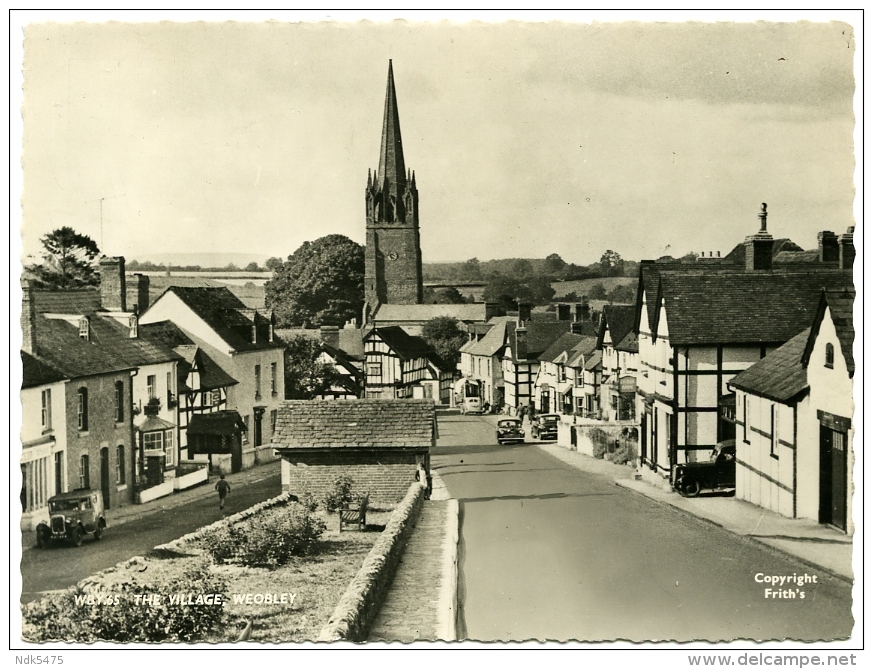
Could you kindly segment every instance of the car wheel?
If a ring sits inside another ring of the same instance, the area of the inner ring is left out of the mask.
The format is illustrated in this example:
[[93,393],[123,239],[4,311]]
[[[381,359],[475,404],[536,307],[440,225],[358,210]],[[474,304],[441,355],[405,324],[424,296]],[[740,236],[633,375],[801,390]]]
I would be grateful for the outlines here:
[[82,545],[83,537],[82,527],[78,526],[73,529],[71,536],[71,541],[75,547],[79,547]]
[[690,498],[696,497],[700,492],[701,489],[700,482],[695,479],[688,479],[680,478],[677,482],[677,489],[683,497]]

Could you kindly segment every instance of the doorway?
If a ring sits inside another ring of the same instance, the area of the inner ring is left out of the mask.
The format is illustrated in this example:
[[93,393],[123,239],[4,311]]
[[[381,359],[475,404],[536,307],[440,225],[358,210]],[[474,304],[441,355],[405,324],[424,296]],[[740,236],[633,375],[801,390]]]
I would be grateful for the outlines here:
[[832,525],[846,532],[847,527],[847,432],[841,432],[822,424],[820,428],[820,477],[819,500],[819,523]]
[[110,472],[109,451],[108,447],[102,447],[100,453],[100,472],[101,489],[104,507],[106,509],[110,509]]

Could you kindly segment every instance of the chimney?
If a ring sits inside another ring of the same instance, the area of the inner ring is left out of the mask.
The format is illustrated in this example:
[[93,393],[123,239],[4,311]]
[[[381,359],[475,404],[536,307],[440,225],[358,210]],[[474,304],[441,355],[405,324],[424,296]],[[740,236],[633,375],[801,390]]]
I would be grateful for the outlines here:
[[774,242],[772,235],[767,230],[767,204],[762,202],[761,211],[758,215],[761,227],[755,235],[747,236],[745,240],[745,267],[746,271],[751,271],[768,270],[772,269],[772,253]]
[[148,276],[140,273],[136,273],[131,276],[126,278],[126,304],[131,311],[136,310],[138,314],[143,314],[148,308],[150,301],[149,296],[150,280]]
[[258,320],[258,313],[255,309],[252,314],[251,337],[253,344],[256,344],[258,340],[257,322]]
[[500,312],[499,303],[493,302],[485,302],[485,320],[487,321],[494,317],[499,316]]
[[335,349],[339,349],[340,338],[338,326],[326,325],[322,325],[320,328],[320,337],[323,342]]
[[519,303],[518,308],[518,319],[519,323],[524,323],[530,321],[531,317],[531,305],[529,304]]
[[527,330],[523,327],[518,327],[515,329],[516,345],[516,356],[518,360],[526,360],[528,355],[528,347]]
[[35,315],[33,301],[33,290],[29,280],[21,278],[21,288],[23,293],[22,302],[21,320],[22,338],[21,350],[32,355],[36,355],[36,346]]
[[574,318],[575,322],[580,322],[584,320],[585,313],[584,308],[582,303],[577,303],[574,305],[575,309]]
[[855,226],[850,226],[845,234],[839,236],[839,258],[840,268],[848,270],[852,269],[855,256],[855,248],[853,242],[853,235]]
[[101,286],[101,305],[103,309],[111,311],[126,311],[126,296],[125,263],[124,257],[107,257],[100,260]]
[[819,262],[840,262],[840,245],[837,234],[826,230],[818,233],[818,258]]
[[560,321],[567,321],[571,320],[571,305],[562,303],[557,305],[557,319]]

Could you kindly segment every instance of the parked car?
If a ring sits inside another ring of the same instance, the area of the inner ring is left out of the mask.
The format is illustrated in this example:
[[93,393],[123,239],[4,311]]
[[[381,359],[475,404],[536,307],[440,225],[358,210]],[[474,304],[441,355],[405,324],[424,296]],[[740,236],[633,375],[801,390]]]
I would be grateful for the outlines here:
[[498,444],[503,444],[511,442],[520,443],[524,443],[525,434],[521,420],[517,418],[503,418],[498,421],[496,433]]
[[708,461],[697,462],[680,464],[676,466],[674,487],[683,497],[696,497],[702,489],[719,490],[736,488],[736,451],[735,440],[731,439],[719,443],[713,450]]
[[95,539],[99,540],[107,526],[101,492],[88,489],[80,489],[52,496],[48,501],[49,523],[41,522],[36,529],[38,548],[48,548],[53,541],[65,540],[77,547],[81,545],[85,533],[93,533]]
[[558,423],[560,419],[559,414],[540,414],[533,422],[531,428],[531,434],[532,438],[538,438],[542,440],[558,440]]

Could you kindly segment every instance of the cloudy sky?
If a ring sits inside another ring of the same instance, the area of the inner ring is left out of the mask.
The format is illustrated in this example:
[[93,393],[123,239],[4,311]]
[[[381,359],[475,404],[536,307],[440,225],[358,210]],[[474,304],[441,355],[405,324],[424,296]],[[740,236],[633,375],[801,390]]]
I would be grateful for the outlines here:
[[591,263],[608,247],[634,260],[693,251],[726,251],[756,229],[759,203],[768,202],[771,232],[810,248],[819,229],[842,232],[853,222],[854,36],[846,23],[374,23],[31,23],[25,29],[23,254],[38,253],[40,235],[65,224],[92,236],[106,253],[131,257],[170,252],[238,252],[287,257],[304,241],[335,232],[364,242],[364,191],[368,169],[377,167],[388,60],[393,59],[406,165],[415,170],[420,194],[422,248],[425,261],[534,257],[556,252],[570,262]]

